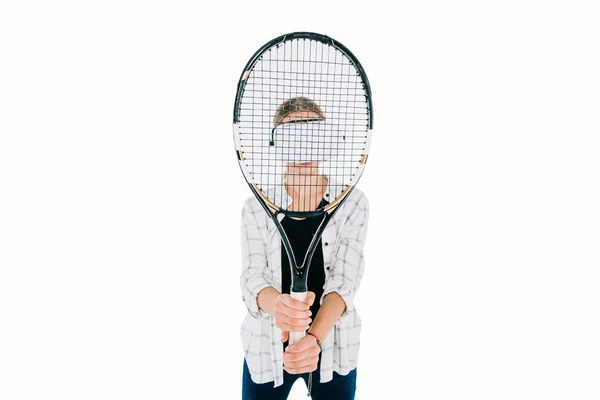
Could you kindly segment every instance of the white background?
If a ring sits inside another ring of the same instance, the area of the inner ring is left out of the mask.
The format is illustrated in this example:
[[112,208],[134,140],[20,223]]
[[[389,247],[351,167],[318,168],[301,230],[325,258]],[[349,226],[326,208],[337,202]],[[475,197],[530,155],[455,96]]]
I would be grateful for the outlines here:
[[[376,2],[160,2],[156,1],[50,2],[6,1],[0,7],[0,399],[240,399],[243,354],[238,330],[245,312],[238,284],[240,268],[239,224],[242,203],[251,194],[236,163],[231,127],[235,89],[246,61],[264,42],[293,30],[326,33],[349,47],[361,61],[372,83],[375,131],[369,163],[358,186],[370,197],[371,217],[366,250],[367,269],[356,302],[364,322],[356,399],[600,399],[600,228],[599,155],[600,101],[599,14],[590,1],[414,2],[383,6]],[[298,384],[290,399],[305,399],[305,389]]]

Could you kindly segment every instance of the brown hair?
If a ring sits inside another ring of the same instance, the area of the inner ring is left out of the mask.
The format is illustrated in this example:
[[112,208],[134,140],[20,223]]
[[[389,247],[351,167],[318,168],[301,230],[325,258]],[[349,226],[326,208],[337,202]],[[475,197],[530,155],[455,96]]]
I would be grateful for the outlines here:
[[281,124],[286,117],[293,113],[300,112],[308,112],[317,114],[319,119],[324,120],[325,116],[323,112],[316,102],[306,97],[297,97],[286,100],[278,107],[273,122],[274,128]]

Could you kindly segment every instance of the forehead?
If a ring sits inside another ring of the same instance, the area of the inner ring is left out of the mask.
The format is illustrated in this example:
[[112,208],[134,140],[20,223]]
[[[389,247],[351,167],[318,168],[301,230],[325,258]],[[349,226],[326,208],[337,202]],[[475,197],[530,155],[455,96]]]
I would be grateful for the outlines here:
[[318,119],[322,118],[318,113],[311,111],[297,111],[287,114],[282,120],[282,122],[296,121],[300,120],[309,119]]

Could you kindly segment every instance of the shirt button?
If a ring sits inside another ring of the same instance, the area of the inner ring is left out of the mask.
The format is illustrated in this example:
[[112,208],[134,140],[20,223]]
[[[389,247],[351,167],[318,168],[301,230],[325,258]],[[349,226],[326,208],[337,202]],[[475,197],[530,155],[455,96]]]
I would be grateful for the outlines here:
[[330,270],[330,267],[325,268],[328,270]]
[[324,245],[327,246],[328,246],[328,242],[325,242]]

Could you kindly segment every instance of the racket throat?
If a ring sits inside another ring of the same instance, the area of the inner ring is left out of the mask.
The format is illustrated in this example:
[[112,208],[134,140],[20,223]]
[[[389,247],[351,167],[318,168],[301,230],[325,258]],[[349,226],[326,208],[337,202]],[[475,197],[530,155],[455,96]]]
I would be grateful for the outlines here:
[[308,291],[307,283],[308,281],[308,274],[309,268],[316,250],[325,228],[334,213],[329,214],[325,214],[311,241],[308,252],[305,256],[302,266],[298,268],[297,263],[290,246],[290,252],[287,253],[290,261],[290,265],[292,265],[292,272],[295,276],[295,279],[292,279],[292,283],[291,292],[304,292]]

